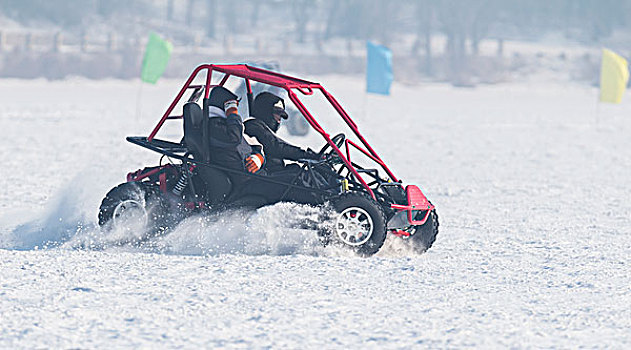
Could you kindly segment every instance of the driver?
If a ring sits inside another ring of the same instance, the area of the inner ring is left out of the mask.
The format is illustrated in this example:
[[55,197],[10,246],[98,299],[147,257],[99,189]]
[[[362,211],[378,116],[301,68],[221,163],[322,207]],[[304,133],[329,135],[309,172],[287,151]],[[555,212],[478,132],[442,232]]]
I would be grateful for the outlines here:
[[255,138],[263,147],[266,158],[265,170],[270,173],[286,170],[299,170],[296,165],[286,165],[284,160],[289,160],[296,161],[302,159],[318,159],[319,155],[308,147],[306,150],[288,143],[280,138],[275,134],[278,130],[282,119],[288,119],[288,115],[285,110],[285,105],[283,99],[269,92],[260,92],[253,101],[252,112],[252,118],[244,122],[245,132],[249,136]]
[[[298,164],[285,165],[284,160],[297,161],[303,159],[311,159],[316,160],[320,158],[318,154],[310,149],[304,149],[290,144],[280,138],[275,134],[278,130],[282,119],[288,119],[283,99],[269,92],[261,92],[254,100],[252,106],[252,117],[244,122],[245,134],[254,139],[263,146],[265,157],[264,171],[270,178],[285,183],[292,183],[297,185],[310,186],[297,177],[302,170]],[[291,189],[284,186],[254,179],[248,183],[244,190],[248,193],[262,196],[272,202],[282,199],[303,203],[310,203],[314,201],[313,193]]]

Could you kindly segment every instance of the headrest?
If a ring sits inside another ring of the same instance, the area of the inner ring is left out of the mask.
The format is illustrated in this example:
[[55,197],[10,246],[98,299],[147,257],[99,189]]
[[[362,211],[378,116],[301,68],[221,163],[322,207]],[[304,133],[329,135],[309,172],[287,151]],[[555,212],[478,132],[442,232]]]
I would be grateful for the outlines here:
[[197,103],[193,102],[187,102],[183,107],[183,115],[184,119],[190,121],[193,127],[201,127],[203,120],[203,113],[201,107]]

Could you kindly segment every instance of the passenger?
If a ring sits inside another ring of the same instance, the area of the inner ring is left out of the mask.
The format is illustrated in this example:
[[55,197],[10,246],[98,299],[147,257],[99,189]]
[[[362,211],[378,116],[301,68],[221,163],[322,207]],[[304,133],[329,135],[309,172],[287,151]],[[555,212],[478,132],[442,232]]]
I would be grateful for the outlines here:
[[288,143],[280,138],[275,134],[278,130],[282,119],[288,119],[288,115],[285,110],[285,105],[283,99],[269,92],[260,92],[253,101],[252,112],[252,119],[245,120],[245,133],[249,136],[255,138],[262,145],[266,158],[265,170],[270,173],[286,170],[299,170],[294,166],[287,166],[284,160],[289,160],[296,161],[302,159],[318,159],[318,154],[308,148],[306,150]]
[[262,168],[264,160],[260,147],[252,146],[244,139],[243,134],[244,127],[241,116],[238,113],[238,97],[224,87],[219,86],[212,89],[209,98],[209,114],[208,133],[210,140],[211,161],[215,164],[234,169],[248,171],[253,173],[258,171]]
[[[260,148],[249,145],[244,138],[243,132],[244,128],[241,117],[238,113],[238,97],[224,87],[218,86],[211,90],[208,103],[208,131],[210,155],[210,163],[232,169],[255,173],[261,170],[264,164],[265,160]],[[217,189],[221,183],[220,179],[215,179],[217,173],[210,168],[201,167],[200,171],[204,174],[210,193],[215,193],[208,198],[211,203],[217,203],[224,199],[227,194]],[[233,191],[241,187],[248,181],[249,177],[226,172],[227,176],[231,179]]]

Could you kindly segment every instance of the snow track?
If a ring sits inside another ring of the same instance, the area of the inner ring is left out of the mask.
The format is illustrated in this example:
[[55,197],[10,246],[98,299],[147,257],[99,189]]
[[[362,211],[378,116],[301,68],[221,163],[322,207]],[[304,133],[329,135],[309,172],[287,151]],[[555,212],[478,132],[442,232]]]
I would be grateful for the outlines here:
[[[392,97],[362,97],[363,82],[353,78],[318,77],[356,119],[363,133],[400,178],[419,185],[437,207],[442,229],[434,246],[425,255],[413,255],[400,240],[389,239],[378,256],[365,259],[320,246],[313,234],[296,228],[289,214],[313,215],[311,208],[284,204],[263,210],[252,216],[239,212],[220,217],[198,215],[185,220],[169,235],[140,244],[122,244],[118,238],[109,240],[95,227],[98,204],[107,190],[123,180],[126,172],[158,161],[156,155],[124,142],[125,135],[146,133],[181,82],[167,82],[145,89],[143,117],[134,121],[135,84],[116,81],[2,81],[0,88],[3,163],[0,178],[0,348],[110,348],[133,347],[350,348],[465,347],[488,348],[628,348],[631,342],[631,291],[628,274],[631,263],[631,190],[628,173],[631,166],[631,108],[628,101],[619,106],[602,105],[596,125],[595,89],[574,85],[528,83],[461,89],[440,85],[409,87],[395,85]],[[27,94],[41,95],[41,99],[26,99]]]

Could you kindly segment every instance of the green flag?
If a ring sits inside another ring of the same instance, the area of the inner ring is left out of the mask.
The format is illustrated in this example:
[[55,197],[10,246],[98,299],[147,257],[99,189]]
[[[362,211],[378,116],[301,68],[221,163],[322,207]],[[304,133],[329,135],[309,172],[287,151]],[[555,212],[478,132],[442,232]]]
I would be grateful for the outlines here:
[[141,80],[150,83],[155,84],[164,72],[170,57],[173,47],[171,43],[163,39],[155,33],[151,32],[149,38],[145,52],[142,65]]

